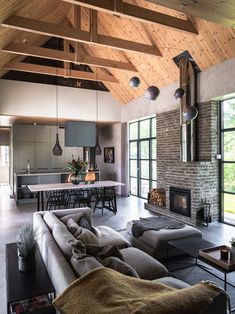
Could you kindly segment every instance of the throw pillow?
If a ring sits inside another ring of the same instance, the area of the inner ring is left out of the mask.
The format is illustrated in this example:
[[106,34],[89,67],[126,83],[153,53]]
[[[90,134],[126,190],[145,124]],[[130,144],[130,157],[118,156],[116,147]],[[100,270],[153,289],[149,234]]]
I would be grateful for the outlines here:
[[88,221],[83,215],[79,220],[78,224],[83,228],[88,229],[90,231],[92,231],[91,226]]
[[56,225],[53,227],[53,231],[52,233],[55,240],[61,251],[67,260],[70,260],[72,255],[72,248],[70,244],[74,242],[75,241],[75,237],[71,234],[65,225],[61,226],[60,225]]
[[105,257],[107,258],[103,259],[103,265],[106,267],[110,268],[119,272],[125,275],[137,278],[139,278],[138,274],[137,273],[134,268],[133,268],[128,264],[116,257]]
[[98,239],[90,230],[83,228],[82,227],[82,232],[78,234],[74,234],[74,237],[78,240],[80,240],[83,244],[88,245],[86,244],[91,244],[99,246],[101,246],[101,245]]
[[82,227],[79,226],[74,219],[70,218],[69,218],[66,224],[68,229],[75,237],[79,235],[82,231]]
[[102,260],[106,258],[107,257],[115,257],[119,258],[119,259],[124,261],[123,257],[121,252],[117,246],[106,246],[108,247],[102,246],[101,250],[98,252],[97,257],[97,258]]
[[74,271],[79,277],[97,268],[104,267],[101,263],[96,260],[95,257],[86,255],[87,256],[82,256],[81,258],[77,258],[74,254],[71,259],[71,265]]
[[76,222],[78,223],[81,218],[84,214],[83,212],[78,212],[76,213],[67,215],[60,218],[60,219],[64,224],[68,223],[66,222],[71,218]]
[[56,215],[51,212],[46,212],[43,216],[43,218],[51,232],[53,230],[54,226],[58,225],[63,226],[64,226],[64,225]]

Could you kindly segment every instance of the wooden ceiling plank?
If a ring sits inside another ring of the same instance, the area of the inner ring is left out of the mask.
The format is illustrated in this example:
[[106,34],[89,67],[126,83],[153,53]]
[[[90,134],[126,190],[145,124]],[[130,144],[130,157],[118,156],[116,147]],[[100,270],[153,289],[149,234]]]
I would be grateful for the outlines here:
[[124,70],[126,71],[137,72],[137,70],[131,63],[113,60],[97,57],[86,55],[81,58],[80,59],[79,55],[75,61],[75,54],[71,52],[66,52],[59,50],[52,49],[33,46],[25,44],[15,44],[13,43],[4,48],[0,51],[11,53],[23,55],[28,56],[32,56],[49,59],[68,62],[77,62],[77,63],[90,65],[98,67],[102,67],[118,69]]
[[23,31],[52,36],[69,40],[92,44],[96,45],[101,46],[109,47],[121,50],[128,51],[143,53],[157,56],[161,56],[160,51],[155,47],[150,45],[134,42],[127,40],[121,39],[99,34],[97,37],[97,41],[91,41],[90,36],[90,32],[88,32],[76,29],[65,27],[61,25],[57,25],[24,17],[14,15],[2,22],[1,26],[6,27],[17,29]]
[[103,0],[62,0],[72,4],[84,6],[93,9],[99,10],[107,13],[114,14],[137,20],[141,22],[155,24],[160,24],[167,27],[171,28],[175,30],[182,31],[188,33],[192,35],[197,35],[198,33],[193,24],[189,20],[185,20],[181,19],[165,14],[147,9],[125,2],[114,0],[109,1]]
[[[17,62],[10,62],[3,66],[3,68],[10,70],[26,72],[33,73],[43,74],[55,76],[64,76],[64,70],[63,68],[59,68],[41,65],[25,63]],[[80,71],[75,70],[71,70],[70,73],[70,78],[81,79],[87,80],[96,81],[97,74],[96,73]],[[104,74],[103,72],[99,71],[98,70],[99,81],[105,82],[118,83],[117,79],[113,76],[108,74]]]

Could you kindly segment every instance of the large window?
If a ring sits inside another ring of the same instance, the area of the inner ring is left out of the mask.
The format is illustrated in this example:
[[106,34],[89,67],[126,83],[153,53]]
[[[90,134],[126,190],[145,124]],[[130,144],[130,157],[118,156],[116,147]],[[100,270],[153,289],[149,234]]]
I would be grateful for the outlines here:
[[146,198],[150,188],[156,187],[156,117],[153,117],[129,123],[129,156],[130,190],[131,194],[139,197]]
[[222,220],[228,223],[235,224],[235,98],[221,102],[221,150],[222,154],[221,163],[221,196],[222,216]]

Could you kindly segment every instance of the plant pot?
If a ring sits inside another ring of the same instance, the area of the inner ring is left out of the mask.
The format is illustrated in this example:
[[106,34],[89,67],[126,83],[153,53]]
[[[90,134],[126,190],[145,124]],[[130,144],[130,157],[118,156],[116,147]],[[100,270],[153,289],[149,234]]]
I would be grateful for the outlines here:
[[18,251],[18,267],[19,271],[24,272],[30,272],[35,270],[36,264],[35,253],[34,255],[30,255],[26,257],[21,256]]
[[79,174],[72,174],[70,178],[71,183],[76,184],[78,184],[83,181],[83,179],[82,174],[78,173]]
[[235,247],[233,246],[231,246],[230,251],[230,260],[235,262]]

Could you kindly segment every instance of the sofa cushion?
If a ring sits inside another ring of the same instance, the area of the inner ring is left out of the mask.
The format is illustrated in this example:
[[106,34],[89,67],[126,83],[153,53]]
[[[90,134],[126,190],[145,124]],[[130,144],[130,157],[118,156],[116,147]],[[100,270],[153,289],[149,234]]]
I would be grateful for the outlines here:
[[129,248],[122,249],[121,252],[126,263],[127,263],[133,267],[136,271],[141,279],[152,280],[162,277],[168,276],[169,275],[168,271],[164,265],[163,265],[155,259],[144,252],[138,249],[133,247],[129,247]]
[[74,219],[70,218],[69,218],[66,224],[66,225],[68,229],[75,237],[79,235],[82,231],[82,227],[79,226]]
[[121,235],[118,232],[107,226],[97,226],[99,227],[94,227],[92,228],[92,232],[96,235],[100,242],[102,246],[116,246],[121,249],[124,248],[131,246],[130,242],[127,240]]
[[62,209],[54,211],[56,215],[57,216],[61,219],[63,219],[64,217],[65,220],[69,218],[72,218],[76,221],[76,218],[74,219],[74,217],[69,215],[74,215],[75,213],[75,217],[78,213],[83,213],[83,215],[88,221],[89,225],[93,226],[93,221],[92,217],[93,211],[91,208],[86,207],[84,208],[80,208],[68,209],[62,210]]
[[164,277],[157,279],[153,280],[153,282],[158,282],[173,288],[178,289],[182,289],[190,287],[190,285],[185,282],[182,281],[178,279],[171,277]]
[[79,221],[78,223],[81,227],[89,230],[92,231],[92,226],[90,225],[88,220],[83,216],[82,216]]
[[102,262],[104,266],[110,268],[119,272],[125,275],[133,277],[140,278],[135,270],[135,269],[125,262],[121,260],[117,257],[106,257]]
[[63,223],[62,227],[61,225],[55,225],[53,228],[52,234],[55,240],[61,251],[67,260],[70,260],[72,255],[72,250],[71,243],[72,243],[76,240],[74,236],[70,233],[66,226]]
[[65,224],[67,224],[68,220],[71,219],[73,219],[77,224],[80,220],[82,216],[83,218],[84,213],[83,212],[79,212],[77,213],[71,214],[64,216],[61,218],[59,219]]
[[51,212],[46,212],[43,217],[43,218],[46,223],[48,227],[51,231],[53,230],[54,226],[58,225],[61,226],[65,226],[63,222],[59,221],[61,220],[57,218],[56,215],[55,215]]
[[91,256],[86,256],[88,255],[81,256],[81,258],[79,258],[73,254],[71,258],[71,265],[74,271],[79,277],[97,268],[104,267],[99,261],[97,261],[95,257]]
[[80,226],[71,218],[69,218],[69,219],[67,222],[67,226],[68,230],[72,233],[77,240],[79,240],[86,245],[89,244],[93,245],[98,246],[100,247],[101,245],[97,237],[89,230]]

